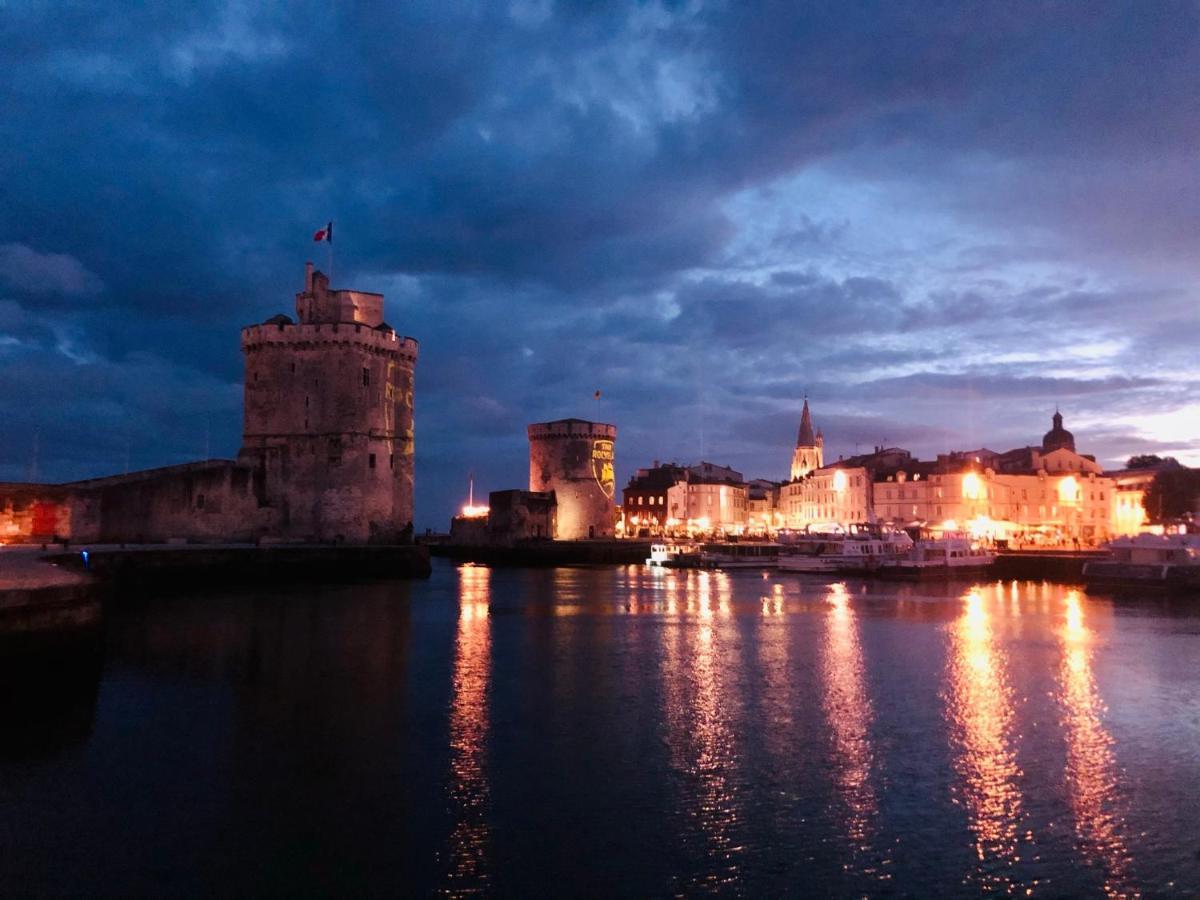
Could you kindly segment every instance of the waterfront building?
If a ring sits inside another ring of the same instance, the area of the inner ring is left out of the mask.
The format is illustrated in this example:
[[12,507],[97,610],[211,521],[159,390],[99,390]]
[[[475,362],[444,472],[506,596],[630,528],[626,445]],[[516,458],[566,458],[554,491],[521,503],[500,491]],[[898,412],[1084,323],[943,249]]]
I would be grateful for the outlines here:
[[780,508],[786,527],[799,530],[811,526],[821,528],[876,521],[874,485],[878,474],[898,471],[901,466],[912,462],[911,453],[900,448],[876,447],[872,453],[841,459],[827,466],[822,466],[782,486]]
[[747,483],[747,532],[757,535],[770,534],[782,527],[783,519],[780,508],[781,483],[764,479],[753,479]]
[[[856,522],[881,522],[901,526],[918,525],[953,530],[968,530],[977,535],[1003,540],[1050,543],[1069,541],[1092,545],[1135,527],[1134,503],[1140,503],[1132,485],[1119,498],[1118,485],[1091,456],[1077,453],[1073,435],[1063,427],[1063,416],[1057,411],[1041,444],[1000,452],[984,448],[940,454],[935,461],[917,461],[906,449],[877,447],[871,454],[842,459],[799,476],[781,488],[780,508],[788,528],[844,526]],[[806,403],[801,430],[809,416]],[[1121,502],[1130,510],[1118,515]]]
[[674,464],[661,465],[656,459],[651,467],[638,469],[622,492],[622,515],[624,523],[624,533],[628,536],[636,536],[643,533],[650,535],[666,533],[670,516],[668,512],[668,498],[670,489],[687,478],[687,469]]
[[556,500],[556,521],[554,537],[561,540],[614,537],[615,517],[613,506],[615,487],[615,443],[617,432],[615,425],[572,418],[528,425],[527,431],[530,444],[530,468],[529,491],[536,493],[553,492]]
[[706,533],[741,534],[746,531],[748,510],[748,487],[741,472],[708,462],[702,462],[686,467],[673,464],[638,470],[623,491],[625,530],[628,535]]
[[213,542],[239,542],[275,539],[318,542],[389,543],[410,538],[413,518],[414,369],[418,353],[417,341],[400,335],[383,320],[383,295],[331,288],[325,275],[306,264],[304,289],[295,295],[296,320],[281,314],[242,329],[241,344],[245,359],[243,444],[236,460],[215,459],[58,485],[0,485],[0,541],[160,542],[174,539]]

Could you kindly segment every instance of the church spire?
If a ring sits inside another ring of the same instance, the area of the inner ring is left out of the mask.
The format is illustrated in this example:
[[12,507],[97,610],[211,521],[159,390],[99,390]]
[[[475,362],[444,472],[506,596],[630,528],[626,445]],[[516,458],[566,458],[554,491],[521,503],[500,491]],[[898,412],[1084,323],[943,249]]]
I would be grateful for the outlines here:
[[796,447],[813,447],[816,443],[811,415],[807,401],[807,397],[805,397],[803,407],[797,442]]
[[815,433],[811,413],[805,395],[796,447],[793,453],[791,468],[791,477],[793,481],[805,477],[811,472],[823,466],[823,439],[819,431]]

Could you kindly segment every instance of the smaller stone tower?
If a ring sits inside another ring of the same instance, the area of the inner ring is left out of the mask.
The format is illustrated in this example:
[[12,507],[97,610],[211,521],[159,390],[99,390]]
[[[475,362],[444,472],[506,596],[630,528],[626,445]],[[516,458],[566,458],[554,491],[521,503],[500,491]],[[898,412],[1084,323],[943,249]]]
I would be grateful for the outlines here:
[[416,340],[398,335],[384,320],[382,294],[330,289],[327,277],[307,263],[304,290],[295,295],[296,322],[282,314],[241,330],[246,365],[243,445],[238,458],[255,465],[265,489],[262,502],[275,509],[279,536],[322,542],[386,543],[404,539],[410,533],[413,514],[413,378],[418,349]]
[[818,429],[815,434],[808,404],[805,396],[797,441],[793,454],[791,466],[791,479],[795,481],[806,476],[811,472],[823,466],[823,436]]
[[573,418],[527,426],[530,445],[530,492],[554,491],[557,504],[557,527],[555,537],[564,540],[612,537],[614,532],[615,454],[616,426]]

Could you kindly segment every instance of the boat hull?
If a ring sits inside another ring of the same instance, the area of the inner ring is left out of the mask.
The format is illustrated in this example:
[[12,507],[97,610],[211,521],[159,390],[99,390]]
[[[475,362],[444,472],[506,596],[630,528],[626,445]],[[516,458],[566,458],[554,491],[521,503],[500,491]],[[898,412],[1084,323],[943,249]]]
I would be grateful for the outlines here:
[[1084,565],[1083,574],[1086,587],[1094,589],[1151,589],[1176,591],[1188,593],[1200,593],[1200,566],[1163,564],[1140,564],[1109,561],[1093,561]]
[[891,565],[881,567],[875,574],[884,579],[907,581],[930,581],[971,580],[989,576],[995,560],[984,563],[958,566],[936,565]]

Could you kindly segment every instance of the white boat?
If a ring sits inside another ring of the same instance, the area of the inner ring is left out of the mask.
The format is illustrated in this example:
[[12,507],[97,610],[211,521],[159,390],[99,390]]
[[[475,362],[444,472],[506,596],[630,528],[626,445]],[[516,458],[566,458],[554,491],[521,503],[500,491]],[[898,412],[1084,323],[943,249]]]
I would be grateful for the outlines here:
[[749,542],[745,543],[722,543],[706,544],[702,546],[700,555],[701,565],[705,567],[724,569],[746,568],[753,569],[775,568],[778,564],[780,545],[775,543]]
[[996,554],[981,548],[966,535],[946,534],[939,537],[923,537],[916,541],[909,552],[898,558],[890,561],[880,568],[879,573],[882,577],[919,580],[924,579],[966,578],[985,575],[995,562]]
[[645,560],[645,565],[652,568],[679,568],[698,567],[700,563],[700,555],[696,547],[690,544],[662,543],[651,544],[650,556]]
[[859,526],[846,533],[807,532],[791,538],[780,550],[779,565],[780,570],[805,573],[869,574],[878,570],[882,565],[907,553],[914,546],[910,537],[902,531],[883,530],[877,527]]
[[1109,559],[1086,562],[1083,569],[1084,580],[1089,587],[1159,587],[1200,591],[1200,534],[1181,534],[1159,535],[1143,533],[1135,536],[1118,538],[1108,543]]

